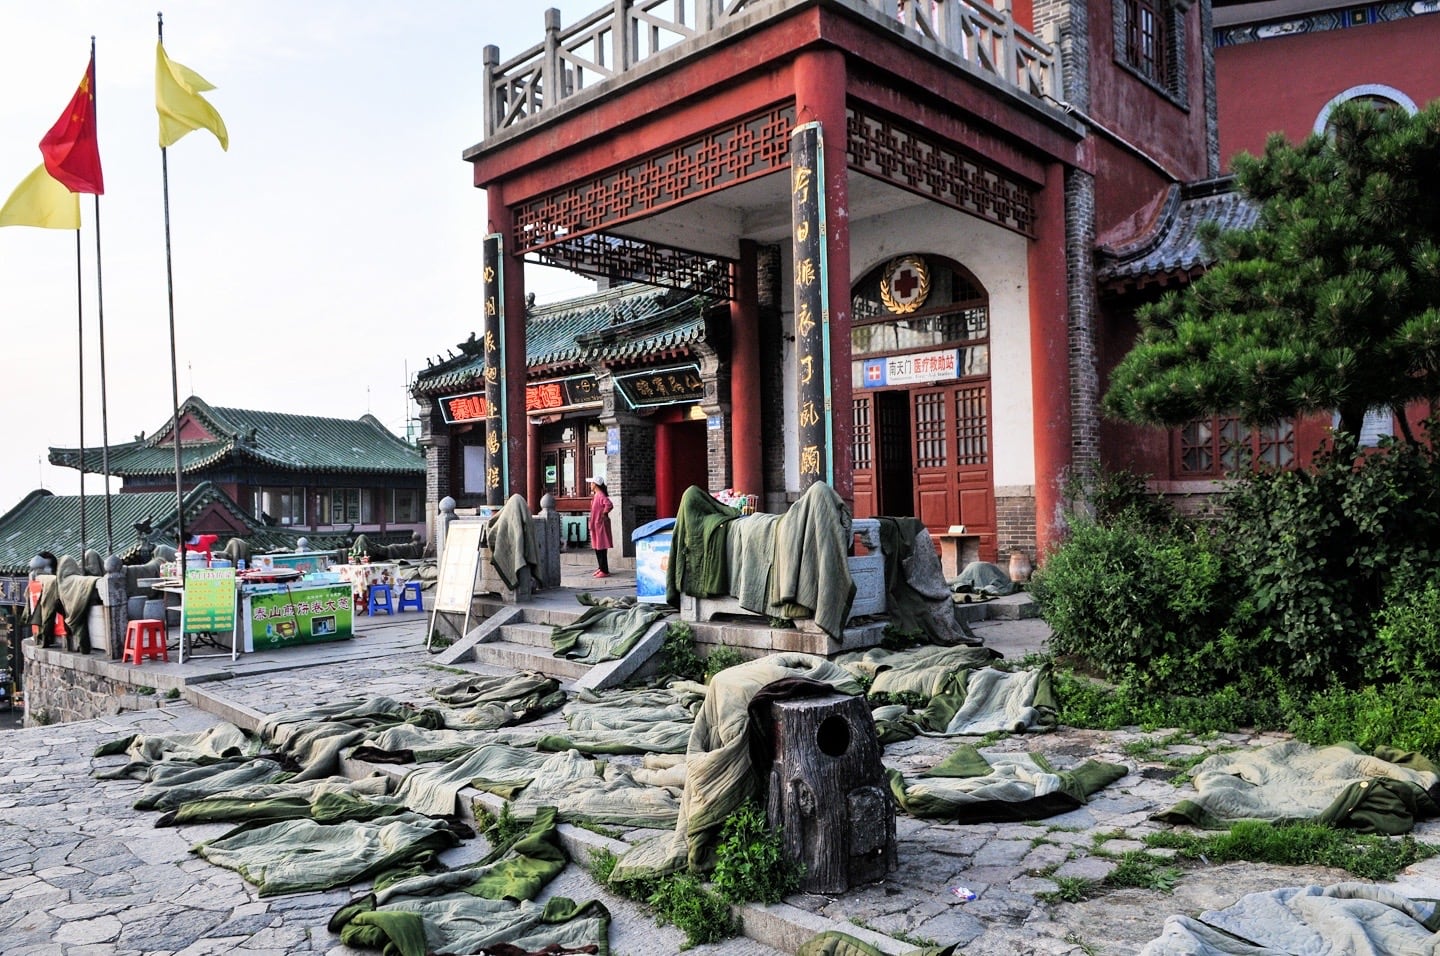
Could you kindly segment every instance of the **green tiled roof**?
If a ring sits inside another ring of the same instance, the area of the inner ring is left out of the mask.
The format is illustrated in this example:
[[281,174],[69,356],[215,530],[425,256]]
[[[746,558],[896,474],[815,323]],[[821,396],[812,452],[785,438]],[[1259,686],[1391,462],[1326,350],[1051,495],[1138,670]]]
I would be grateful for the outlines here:
[[[77,496],[59,496],[38,489],[0,518],[0,575],[27,575],[31,559],[41,551],[80,558],[83,553],[80,535],[81,499]],[[152,545],[177,543],[177,501],[173,492],[112,493],[110,503],[114,552],[125,564],[138,562],[142,548],[135,524],[148,521],[151,529],[145,539]],[[205,481],[186,493],[184,507],[187,528],[205,510],[217,505],[230,513],[245,530],[242,535],[254,551],[292,550],[300,537],[307,537],[312,551],[347,547],[354,535],[347,532],[311,532],[265,526],[240,508],[220,487]],[[88,548],[106,554],[105,496],[92,494],[83,499]],[[399,543],[410,540],[410,531],[365,534],[372,543]]]
[[[395,436],[370,414],[353,420],[208,406],[200,398],[190,397],[181,408],[182,419],[188,412],[214,435],[213,441],[181,444],[182,472],[192,475],[228,462],[253,461],[272,468],[311,473],[356,473],[421,476],[426,472],[423,453]],[[175,473],[174,447],[167,442],[172,423],[168,420],[151,438],[113,446],[109,450],[110,474],[122,477],[150,477]],[[51,447],[49,461],[57,466],[80,468],[80,449]],[[101,448],[86,448],[83,468],[88,474],[103,472]]]
[[[526,332],[527,365],[532,369],[630,360],[696,343],[705,336],[705,314],[726,306],[725,300],[635,283],[531,309],[527,319]],[[485,362],[467,342],[459,355],[424,370],[416,376],[413,390],[416,395],[436,395],[459,389],[473,388],[482,378]]]

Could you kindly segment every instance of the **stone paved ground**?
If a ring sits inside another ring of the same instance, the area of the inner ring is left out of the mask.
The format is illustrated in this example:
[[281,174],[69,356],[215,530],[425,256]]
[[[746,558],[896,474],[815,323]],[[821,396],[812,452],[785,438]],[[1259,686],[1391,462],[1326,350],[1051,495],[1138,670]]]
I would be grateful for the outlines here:
[[[1167,915],[1227,906],[1246,892],[1344,880],[1341,871],[1238,864],[1187,868],[1171,892],[1124,889],[1080,903],[1046,902],[1061,877],[1102,878],[1115,865],[1112,857],[1158,827],[1147,818],[1180,798],[1164,759],[1232,746],[1258,746],[1274,738],[1241,736],[1163,742],[1164,732],[1060,730],[1049,734],[1004,739],[987,750],[1040,750],[1062,769],[1092,758],[1127,764],[1133,771],[1072,813],[1033,823],[956,826],[899,818],[899,868],[885,880],[833,898],[800,894],[770,913],[797,926],[819,928],[826,917],[898,954],[921,942],[958,943],[965,954],[1130,954],[1158,935]],[[119,758],[91,759],[96,744],[120,734],[192,731],[216,722],[216,716],[178,701],[155,710],[81,723],[0,732],[0,952],[7,954],[237,954],[350,953],[325,928],[330,914],[352,896],[351,889],[261,900],[237,875],[191,856],[190,846],[225,831],[225,824],[156,831],[153,813],[131,811],[135,782],[94,780],[92,769]],[[217,703],[265,714],[356,696],[386,695],[421,702],[425,689],[454,680],[455,674],[435,667],[421,650],[309,669],[248,676],[202,686]],[[616,956],[679,953],[682,937],[623,900],[606,899],[616,917],[611,939]],[[886,763],[911,772],[929,766],[954,747],[955,739],[925,738],[888,746]],[[1401,876],[1397,886],[1414,896],[1440,897],[1440,862],[1426,861]],[[986,627],[987,642],[1014,657],[1034,649],[1035,627],[1018,621],[1010,648],[1003,632]],[[781,951],[747,939],[693,950],[702,956],[767,956]],[[580,899],[599,893],[580,867],[571,866],[550,891]],[[451,851],[445,862],[464,863],[484,852],[483,840]],[[1440,844],[1440,823],[1428,822],[1416,832],[1421,839]],[[1156,743],[1140,760],[1126,753],[1127,744]],[[977,898],[963,902],[952,890],[967,887]]]

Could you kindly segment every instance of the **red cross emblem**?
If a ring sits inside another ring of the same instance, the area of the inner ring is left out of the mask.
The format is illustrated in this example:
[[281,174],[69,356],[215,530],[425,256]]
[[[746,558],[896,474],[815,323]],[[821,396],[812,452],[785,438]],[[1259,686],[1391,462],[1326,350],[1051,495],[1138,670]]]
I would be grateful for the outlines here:
[[930,282],[927,267],[921,258],[912,255],[900,257],[891,261],[887,266],[882,283],[882,298],[891,312],[903,314],[914,311],[922,305],[928,295]]

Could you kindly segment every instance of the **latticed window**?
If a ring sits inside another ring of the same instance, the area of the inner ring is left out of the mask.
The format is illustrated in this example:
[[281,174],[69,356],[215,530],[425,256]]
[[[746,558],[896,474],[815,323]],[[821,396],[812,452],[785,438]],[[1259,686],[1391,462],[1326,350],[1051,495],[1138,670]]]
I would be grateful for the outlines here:
[[957,389],[955,393],[956,411],[956,465],[983,465],[988,463],[988,403],[985,385]]
[[873,427],[871,402],[863,399],[853,400],[852,460],[854,469],[869,469],[873,467],[872,448]]
[[1125,57],[1129,65],[1157,84],[1169,88],[1171,80],[1169,46],[1168,9],[1162,0],[1123,0],[1124,20]]
[[1182,477],[1220,477],[1226,474],[1254,468],[1285,470],[1296,467],[1294,422],[1288,418],[1259,428],[1248,428],[1237,418],[1229,416],[1215,416],[1191,421],[1178,432],[1177,472]]
[[914,396],[915,455],[914,464],[916,468],[941,468],[947,465],[947,440],[945,393],[936,392],[932,393],[919,393]]

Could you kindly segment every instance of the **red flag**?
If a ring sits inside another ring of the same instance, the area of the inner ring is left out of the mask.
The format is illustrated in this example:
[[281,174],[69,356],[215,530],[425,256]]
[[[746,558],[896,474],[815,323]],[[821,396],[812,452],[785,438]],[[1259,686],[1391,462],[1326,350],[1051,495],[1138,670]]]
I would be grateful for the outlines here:
[[103,179],[97,142],[94,88],[95,78],[95,61],[93,52],[85,75],[66,110],[39,143],[47,172],[74,193],[89,193],[99,195],[104,193]]

